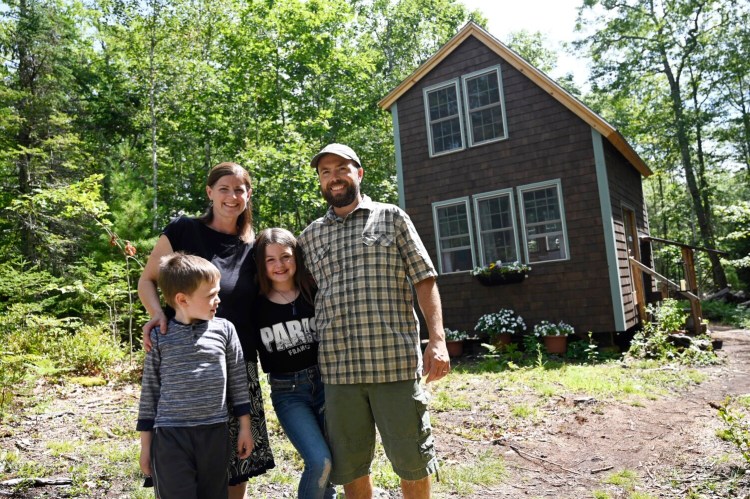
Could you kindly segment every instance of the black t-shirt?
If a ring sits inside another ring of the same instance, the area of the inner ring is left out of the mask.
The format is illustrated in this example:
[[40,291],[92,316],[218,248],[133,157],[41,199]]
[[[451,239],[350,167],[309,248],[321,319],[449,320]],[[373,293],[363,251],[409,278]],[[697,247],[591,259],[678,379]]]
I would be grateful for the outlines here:
[[[173,250],[200,256],[212,262],[219,270],[221,274],[220,291],[219,296],[221,300],[216,315],[233,323],[238,334],[246,361],[256,362],[255,350],[250,346],[250,332],[252,325],[251,305],[259,293],[256,279],[257,269],[253,254],[253,244],[245,243],[237,236],[215,231],[197,219],[183,216],[171,221],[163,232],[169,240]],[[174,311],[167,306],[167,315],[174,316]]]
[[257,350],[263,370],[268,373],[286,373],[299,371],[318,364],[318,338],[314,315],[314,306],[306,301],[301,295],[296,298],[294,305],[273,303],[264,296],[260,294],[253,304],[252,310],[255,324],[251,335],[253,344]]

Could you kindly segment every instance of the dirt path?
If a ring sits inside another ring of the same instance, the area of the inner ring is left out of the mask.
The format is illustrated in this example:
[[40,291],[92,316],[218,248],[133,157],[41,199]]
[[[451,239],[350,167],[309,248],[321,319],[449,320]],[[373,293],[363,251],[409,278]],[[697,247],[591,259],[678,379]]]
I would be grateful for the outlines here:
[[[519,436],[502,436],[489,444],[504,456],[509,477],[502,485],[486,488],[471,496],[477,498],[553,497],[558,498],[593,497],[593,491],[605,491],[612,497],[630,497],[633,491],[651,495],[645,497],[675,498],[696,497],[750,497],[750,477],[732,478],[744,464],[733,447],[716,437],[716,430],[724,426],[711,403],[722,403],[728,395],[750,394],[750,332],[725,328],[713,332],[712,336],[724,342],[719,354],[727,360],[724,365],[702,369],[711,375],[708,380],[679,394],[638,406],[614,402],[600,404],[594,400],[575,401],[557,398],[548,409],[560,415],[556,423],[543,423]],[[634,471],[634,484],[628,487],[602,483],[604,478],[623,470]],[[458,461],[465,459],[454,447],[461,444],[450,438],[441,440],[438,436],[439,451]]]

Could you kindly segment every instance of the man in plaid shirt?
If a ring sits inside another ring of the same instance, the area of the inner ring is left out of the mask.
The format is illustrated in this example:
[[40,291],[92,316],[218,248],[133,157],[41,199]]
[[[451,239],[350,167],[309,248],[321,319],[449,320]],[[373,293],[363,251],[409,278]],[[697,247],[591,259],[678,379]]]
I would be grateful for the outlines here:
[[[343,144],[329,144],[313,157],[310,165],[317,170],[322,194],[330,206],[325,216],[311,223],[300,236],[299,243],[319,288],[315,302],[317,330],[320,338],[319,361],[326,392],[326,422],[333,460],[332,482],[344,485],[347,499],[371,498],[373,493],[370,472],[375,446],[375,427],[379,432],[386,452],[396,473],[400,476],[404,499],[430,498],[430,476],[437,468],[425,393],[420,385],[422,375],[429,382],[441,379],[450,371],[450,364],[444,338],[440,299],[436,283],[437,273],[408,215],[397,206],[374,202],[359,191],[364,170],[356,153]],[[412,285],[428,329],[429,339],[422,362],[418,320],[413,307]]]

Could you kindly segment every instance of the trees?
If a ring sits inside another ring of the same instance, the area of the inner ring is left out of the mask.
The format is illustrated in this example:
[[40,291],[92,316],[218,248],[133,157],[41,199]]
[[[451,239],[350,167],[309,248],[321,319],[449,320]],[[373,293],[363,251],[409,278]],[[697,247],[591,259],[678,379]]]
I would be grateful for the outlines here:
[[79,72],[91,54],[91,48],[82,36],[83,12],[80,3],[55,0],[19,0],[7,3],[8,9],[1,12],[0,43],[5,60],[2,98],[7,110],[3,118],[7,126],[0,129],[1,140],[5,147],[0,160],[0,169],[4,179],[14,178],[14,182],[3,182],[4,208],[10,203],[25,203],[26,208],[9,210],[2,222],[6,229],[5,250],[19,253],[30,262],[56,269],[70,260],[69,250],[75,243],[72,239],[85,233],[82,228],[60,217],[53,207],[37,201],[87,174],[91,159],[76,129],[76,123],[88,97],[86,89],[81,83]]
[[[648,144],[640,150],[657,172],[664,172],[684,182],[698,229],[700,244],[716,248],[718,243],[715,231],[715,186],[712,182],[712,172],[727,168],[722,150],[742,151],[742,140],[723,140],[717,132],[730,124],[724,119],[727,100],[721,98],[720,87],[732,73],[739,71],[747,79],[747,70],[730,55],[734,42],[727,44],[723,40],[747,40],[747,27],[740,21],[747,16],[747,3],[707,0],[586,0],[580,12],[579,25],[595,28],[579,45],[587,47],[593,59],[592,88],[595,94],[611,96],[615,109],[628,110],[620,115],[602,110],[636,144]],[[726,287],[727,279],[718,256],[709,254],[713,281],[717,287]],[[741,137],[734,126],[734,134],[723,134],[727,137]],[[585,17],[590,12],[599,13],[595,18]],[[634,106],[617,105],[617,102],[629,102]],[[746,94],[737,100],[748,103]],[[668,226],[657,223],[657,228]]]

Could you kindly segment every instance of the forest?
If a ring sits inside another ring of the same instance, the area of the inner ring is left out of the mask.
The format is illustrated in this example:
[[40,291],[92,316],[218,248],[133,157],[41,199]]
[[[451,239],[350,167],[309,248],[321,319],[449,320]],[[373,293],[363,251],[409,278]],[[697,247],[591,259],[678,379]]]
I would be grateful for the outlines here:
[[[297,233],[325,210],[309,160],[326,142],[344,142],[358,151],[367,171],[362,190],[377,201],[398,201],[391,117],[376,104],[470,20],[486,26],[484,16],[455,0],[7,0],[0,3],[0,232],[0,367],[1,407],[8,402],[9,386],[33,373],[69,372],[101,374],[126,352],[140,349],[140,327],[147,319],[134,290],[141,268],[162,228],[177,214],[200,214],[205,208],[205,179],[208,168],[222,161],[237,161],[252,174],[255,229],[281,225]],[[736,0],[582,0],[574,43],[566,49],[586,55],[592,64],[587,89],[576,88],[570,73],[556,80],[618,129],[655,173],[645,181],[651,236],[725,251],[698,254],[700,290],[746,290],[750,284],[750,3]],[[558,54],[541,33],[517,32],[502,41],[548,75],[556,70]],[[680,268],[679,249],[656,248],[657,269],[668,276]]]

